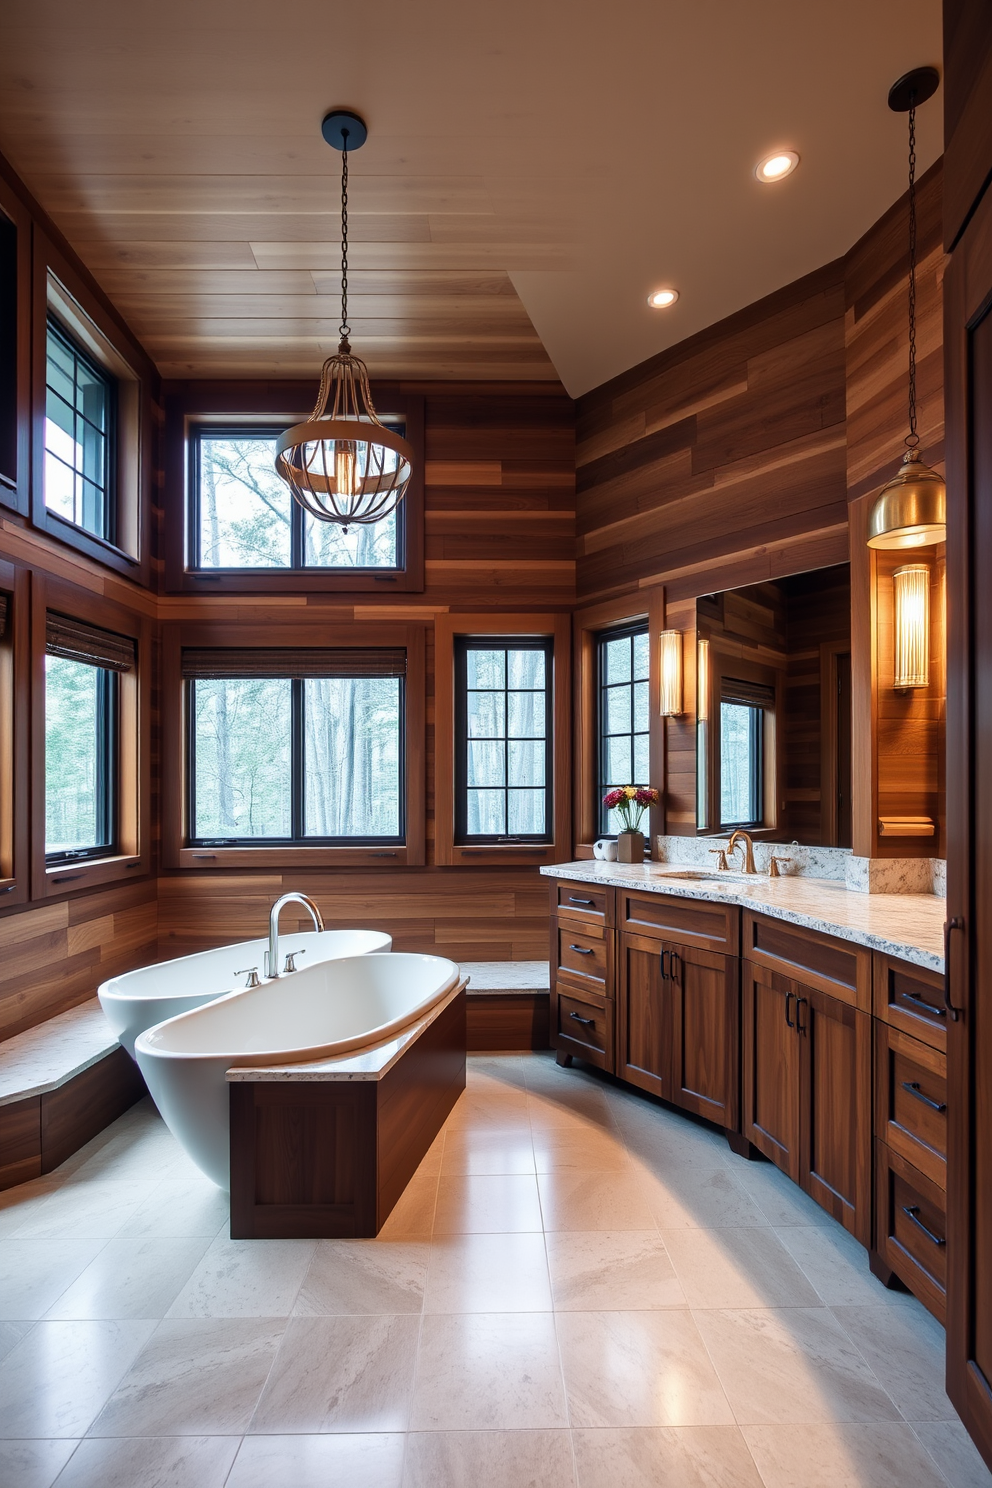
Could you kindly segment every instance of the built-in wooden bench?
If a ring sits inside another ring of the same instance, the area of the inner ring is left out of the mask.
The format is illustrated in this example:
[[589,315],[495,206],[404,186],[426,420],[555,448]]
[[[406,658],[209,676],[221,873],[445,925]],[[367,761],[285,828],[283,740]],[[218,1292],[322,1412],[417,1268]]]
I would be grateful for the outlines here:
[[0,1189],[5,1189],[53,1170],[143,1096],[146,1089],[138,1069],[111,1032],[96,998],[0,1043]]
[[462,974],[470,978],[467,999],[467,1048],[471,1052],[549,1049],[549,963],[545,961],[506,961],[499,962],[461,963]]

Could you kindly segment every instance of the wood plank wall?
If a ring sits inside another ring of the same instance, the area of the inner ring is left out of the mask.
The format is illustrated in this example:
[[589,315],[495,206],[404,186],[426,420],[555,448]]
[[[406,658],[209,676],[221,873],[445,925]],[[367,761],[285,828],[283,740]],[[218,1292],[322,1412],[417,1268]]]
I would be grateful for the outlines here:
[[[872,605],[875,618],[871,660],[873,703],[872,739],[875,786],[867,836],[861,848],[874,856],[945,855],[944,746],[946,705],[944,615],[944,547],[905,555],[873,554],[867,565],[855,565],[854,605]],[[905,196],[850,250],[845,273],[845,331],[847,396],[848,498],[861,523],[874,494],[899,469],[907,430],[908,348],[907,309],[908,259],[908,202]],[[944,467],[943,312],[942,179],[939,161],[921,180],[918,191],[917,358],[918,425],[922,458],[942,474]],[[893,570],[904,562],[923,558],[931,564],[931,686],[900,694],[893,690]],[[886,816],[928,816],[937,824],[934,837],[919,839],[881,837],[877,820]]]

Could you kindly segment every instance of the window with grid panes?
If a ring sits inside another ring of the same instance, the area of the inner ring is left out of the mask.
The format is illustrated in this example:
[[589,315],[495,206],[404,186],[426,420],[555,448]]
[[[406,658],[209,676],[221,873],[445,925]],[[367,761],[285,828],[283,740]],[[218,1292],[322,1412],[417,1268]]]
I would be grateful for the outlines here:
[[599,725],[598,768],[599,781],[597,807],[600,833],[616,835],[622,829],[617,813],[608,811],[602,805],[602,797],[614,786],[649,786],[649,641],[647,625],[602,633],[597,639],[598,669]]
[[487,636],[455,638],[456,798],[455,834],[457,842],[551,841],[553,832],[552,726],[553,636],[503,638]]
[[111,543],[115,536],[114,492],[116,381],[84,352],[57,320],[49,316],[47,332],[44,486],[46,508],[74,525]]

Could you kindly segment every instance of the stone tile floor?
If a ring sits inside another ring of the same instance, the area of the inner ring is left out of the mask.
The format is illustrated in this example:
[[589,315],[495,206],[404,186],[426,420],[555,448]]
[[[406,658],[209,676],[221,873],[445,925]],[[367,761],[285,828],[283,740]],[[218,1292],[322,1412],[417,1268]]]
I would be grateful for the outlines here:
[[377,1241],[229,1241],[225,1200],[189,1163],[146,1100],[52,1175],[0,1195],[0,1483],[5,1488],[330,1488],[659,1488],[992,1488],[943,1390],[944,1333],[912,1297],[886,1291],[870,1276],[864,1251],[772,1166],[738,1160],[715,1131],[589,1073],[537,1056],[471,1056],[468,1088]]

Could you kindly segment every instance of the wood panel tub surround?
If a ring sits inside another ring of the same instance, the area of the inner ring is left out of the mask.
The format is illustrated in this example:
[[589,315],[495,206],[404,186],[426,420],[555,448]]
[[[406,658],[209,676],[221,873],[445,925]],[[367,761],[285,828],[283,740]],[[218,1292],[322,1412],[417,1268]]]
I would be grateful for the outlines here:
[[381,1078],[354,1078],[338,1080],[239,1080],[231,1082],[231,1238],[370,1238],[379,1233],[465,1086],[466,1000],[464,983],[439,1014],[418,1034]]

